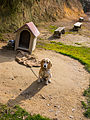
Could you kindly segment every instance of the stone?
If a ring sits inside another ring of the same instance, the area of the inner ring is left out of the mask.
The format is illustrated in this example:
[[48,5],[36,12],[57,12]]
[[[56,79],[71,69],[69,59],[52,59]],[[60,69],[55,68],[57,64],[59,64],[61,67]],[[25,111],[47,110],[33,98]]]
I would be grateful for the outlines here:
[[42,99],[46,99],[45,96],[41,95],[40,95]]
[[60,111],[57,111],[55,114],[56,117]]
[[73,108],[72,111],[73,112],[76,110]]
[[70,115],[71,116],[69,116],[72,120],[74,117]]
[[57,118],[53,118],[53,120],[60,120]]
[[50,106],[50,104],[47,104],[47,106]]
[[14,80],[14,78],[11,79]]
[[59,105],[55,105],[53,106],[59,109],[61,107]]
[[53,112],[53,110],[49,110],[49,112]]
[[21,91],[22,91],[22,89],[18,89]]

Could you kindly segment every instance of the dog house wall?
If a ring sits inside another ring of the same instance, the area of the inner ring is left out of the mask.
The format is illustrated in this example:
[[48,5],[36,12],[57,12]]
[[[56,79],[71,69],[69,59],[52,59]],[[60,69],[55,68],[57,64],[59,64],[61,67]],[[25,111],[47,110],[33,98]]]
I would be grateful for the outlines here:
[[[30,53],[35,49],[36,45],[37,38],[32,32],[27,25],[22,26],[19,30],[18,29],[16,33],[15,44],[15,50],[20,49],[29,51]],[[29,48],[27,49],[19,46],[20,36],[21,32],[25,30],[27,30],[30,34],[30,39]],[[38,36],[40,34],[38,30]]]

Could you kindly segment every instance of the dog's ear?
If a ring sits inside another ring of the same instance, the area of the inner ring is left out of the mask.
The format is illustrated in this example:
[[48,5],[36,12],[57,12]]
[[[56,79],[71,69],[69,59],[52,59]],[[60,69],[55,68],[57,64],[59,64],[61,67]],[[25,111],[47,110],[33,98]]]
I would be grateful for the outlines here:
[[42,59],[40,63],[41,64],[41,68],[43,68],[43,64],[45,60],[46,59]]
[[52,66],[52,62],[50,61],[49,61],[48,68],[49,70]]

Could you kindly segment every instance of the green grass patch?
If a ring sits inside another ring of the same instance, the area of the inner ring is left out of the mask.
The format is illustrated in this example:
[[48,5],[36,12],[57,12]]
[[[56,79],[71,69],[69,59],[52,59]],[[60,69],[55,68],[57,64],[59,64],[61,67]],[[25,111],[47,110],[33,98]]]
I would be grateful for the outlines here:
[[25,110],[18,106],[16,106],[12,108],[8,107],[5,105],[0,104],[0,120],[51,120],[48,118],[42,117],[42,116],[38,114],[39,115],[34,115],[32,116],[27,112]]
[[57,28],[58,27],[54,25],[50,25],[49,27],[49,31],[52,33],[54,33],[54,32]]
[[83,101],[81,101],[81,105],[82,104],[84,109],[87,109],[87,104]]
[[77,45],[83,45],[80,43],[74,43]]
[[66,31],[65,34],[74,34],[74,35],[78,33],[74,31]]
[[84,115],[88,118],[90,118],[90,86],[88,89],[84,91],[83,95],[87,97],[87,105],[83,100],[82,103],[83,107],[85,110]]

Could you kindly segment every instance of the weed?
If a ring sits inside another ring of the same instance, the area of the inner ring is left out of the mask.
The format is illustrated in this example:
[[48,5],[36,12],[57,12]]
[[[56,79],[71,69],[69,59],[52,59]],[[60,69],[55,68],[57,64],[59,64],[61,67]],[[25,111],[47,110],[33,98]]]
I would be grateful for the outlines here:
[[84,106],[82,107],[86,109],[87,108],[87,104],[83,101],[81,101],[81,104]]
[[49,31],[52,33],[54,33],[54,32],[57,28],[58,27],[54,25],[50,25],[49,27]]
[[84,112],[85,117],[90,118],[90,108],[88,109],[87,109],[85,113]]
[[74,35],[78,33],[74,31],[66,31],[65,34],[74,34]]
[[40,40],[44,40],[44,38],[37,38]]
[[85,101],[82,101],[82,104],[84,108],[86,111],[85,110],[84,115],[88,118],[90,118],[90,86],[88,89],[84,91],[83,95],[87,97],[87,104],[83,102]]
[[83,45],[80,43],[74,43],[77,45]]
[[48,118],[42,117],[42,116],[38,114],[39,115],[34,115],[32,116],[27,112],[25,110],[18,106],[16,106],[12,108],[10,108],[5,105],[0,104],[0,120],[24,120],[22,119],[27,120],[51,120]]

